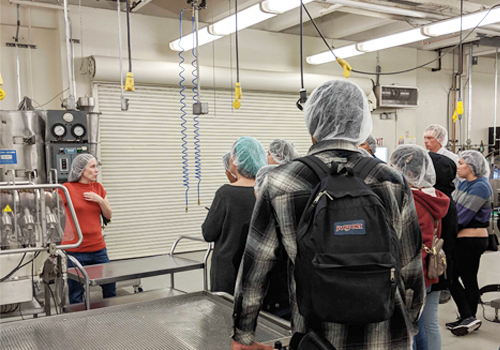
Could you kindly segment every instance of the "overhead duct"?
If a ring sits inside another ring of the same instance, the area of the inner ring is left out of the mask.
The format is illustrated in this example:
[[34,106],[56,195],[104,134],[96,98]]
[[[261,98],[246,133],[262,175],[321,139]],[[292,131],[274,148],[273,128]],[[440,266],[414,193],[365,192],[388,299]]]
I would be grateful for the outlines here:
[[[281,92],[296,92],[300,82],[300,77],[298,73],[294,73],[258,70],[240,69],[241,80],[245,80],[245,88],[249,90]],[[140,60],[133,60],[135,81],[139,83],[169,85],[177,85],[179,81],[179,68],[178,63]],[[91,56],[89,64],[89,75],[93,81],[118,82],[119,72],[119,59],[111,57]],[[231,68],[200,66],[200,71],[204,78],[204,87],[211,88],[233,89],[233,83],[231,79]],[[343,77],[337,76],[314,74],[304,74],[306,90],[311,91],[326,81],[333,80],[348,80]],[[367,96],[373,94],[373,84],[371,79],[351,77],[350,81],[360,86]],[[185,85],[190,86],[191,80],[186,78]],[[214,73],[216,77],[216,86],[214,86]]]

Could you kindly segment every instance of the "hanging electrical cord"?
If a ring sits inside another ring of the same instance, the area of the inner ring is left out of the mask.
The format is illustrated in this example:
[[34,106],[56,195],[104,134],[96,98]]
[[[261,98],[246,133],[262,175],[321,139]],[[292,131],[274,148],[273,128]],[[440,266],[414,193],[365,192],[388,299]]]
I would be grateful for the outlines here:
[[[354,69],[350,69],[350,71],[360,74],[369,75],[395,75],[409,72],[417,69],[422,68],[437,61],[451,52],[459,46],[458,44],[444,51],[436,58],[428,62],[415,67],[404,70],[398,71],[381,73],[360,71]],[[341,58],[337,57],[328,43],[312,17],[308,11],[306,5],[303,4],[303,7],[314,26],[317,32],[320,36],[322,40],[337,61]],[[500,7],[500,4],[495,4],[497,5],[492,6],[478,24],[472,29],[468,35],[463,38],[463,42],[480,26],[483,21],[494,8]]]
[[[462,139],[461,128],[461,124],[463,112],[462,86],[463,62],[463,0],[461,0],[460,5],[460,28],[459,51],[459,78],[458,95],[458,99],[455,111],[454,110],[453,119],[455,123],[457,119],[460,120],[460,135],[459,139],[461,144]],[[485,19],[483,18],[480,23]],[[488,11],[487,15],[490,12]]]
[[241,99],[242,97],[242,92],[240,83],[239,66],[239,52],[238,29],[238,0],[235,0],[235,42],[236,64],[236,74],[235,95],[235,99],[233,103],[233,107],[238,110],[241,106],[240,98]]
[[124,111],[128,111],[129,106],[128,101],[129,100],[124,97],[124,89],[123,68],[123,64],[122,41],[121,18],[121,9],[120,0],[117,0],[118,27],[119,50],[119,56],[120,78],[120,83],[121,105],[121,110]]
[[[199,123],[199,119],[200,115],[196,114],[193,118],[194,124],[194,144],[195,152],[194,150],[195,158],[195,177],[198,181],[197,186],[198,206],[201,204],[200,195],[201,173],[201,157],[200,144]],[[192,92],[193,90],[193,99],[195,104],[199,103],[198,98],[198,79],[197,74],[198,58],[196,54],[195,47],[196,46],[195,39],[195,34],[193,36],[193,43],[192,54],[194,59],[191,64],[194,68],[192,72],[193,78],[192,82],[193,84]],[[193,34],[195,33],[195,22],[194,9],[193,7],[192,24],[192,28]]]
[[128,72],[126,78],[125,87],[125,91],[129,91],[133,92],[135,91],[134,78],[132,70],[131,46],[131,42],[130,21],[130,5],[129,0],[125,0],[126,5],[127,25],[127,33],[128,55],[128,59],[129,67]]
[[16,64],[16,69],[17,81],[18,103],[21,102],[22,98],[21,88],[20,73],[20,65],[19,56],[18,43],[19,39],[20,19],[20,6],[21,5],[17,4],[17,24],[15,40],[15,44]]
[[300,71],[301,81],[301,87],[299,100],[296,103],[297,108],[302,111],[303,109],[302,103],[303,105],[307,100],[307,92],[304,85],[304,76],[303,53],[303,2],[304,1],[300,0],[300,6],[301,4],[299,17],[300,19],[300,65],[301,73]]
[[186,71],[182,65],[185,60],[182,55],[184,52],[182,45],[182,16],[185,9],[180,11],[179,21],[180,35],[179,46],[181,50],[178,55],[180,59],[179,67],[181,68],[179,75],[181,79],[179,84],[181,88],[180,93],[181,97],[180,101],[181,107],[180,109],[181,113],[181,120],[182,148],[183,180],[183,184],[186,188],[185,193],[185,199],[186,205],[185,212],[188,213],[188,195],[190,187],[189,186],[189,178],[188,161],[187,132],[186,134],[187,126],[186,128],[187,121],[185,118],[188,113],[184,110],[187,106],[185,102],[186,96],[184,92],[187,88],[182,84],[185,80],[183,73]]

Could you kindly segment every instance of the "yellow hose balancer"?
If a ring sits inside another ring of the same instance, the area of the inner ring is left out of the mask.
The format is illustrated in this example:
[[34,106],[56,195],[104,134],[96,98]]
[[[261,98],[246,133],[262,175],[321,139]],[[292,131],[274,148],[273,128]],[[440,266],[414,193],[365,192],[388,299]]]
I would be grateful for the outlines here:
[[348,62],[338,57],[337,56],[337,61],[344,70],[343,74],[345,78],[349,78],[350,74],[350,72],[352,69],[352,68]]
[[3,84],[3,80],[1,76],[1,73],[0,76],[0,101],[4,99],[6,94],[5,95],[5,91],[1,88]]
[[135,90],[134,79],[133,74],[132,72],[128,72],[126,77],[125,86],[125,91],[129,91],[134,92]]
[[235,88],[235,99],[233,103],[233,107],[238,110],[241,106],[241,102],[239,101],[242,97],[242,92],[241,87],[239,82],[237,82]]

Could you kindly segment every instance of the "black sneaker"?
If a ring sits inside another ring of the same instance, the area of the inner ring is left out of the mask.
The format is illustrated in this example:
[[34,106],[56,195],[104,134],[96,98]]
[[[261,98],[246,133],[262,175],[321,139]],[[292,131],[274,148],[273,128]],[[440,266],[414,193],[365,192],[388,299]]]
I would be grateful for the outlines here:
[[445,324],[448,330],[450,330],[455,327],[459,325],[462,321],[462,319],[458,318],[456,321],[447,323]]
[[452,328],[451,331],[455,336],[464,336],[479,328],[481,326],[482,322],[473,317],[470,317],[460,322],[460,324]]

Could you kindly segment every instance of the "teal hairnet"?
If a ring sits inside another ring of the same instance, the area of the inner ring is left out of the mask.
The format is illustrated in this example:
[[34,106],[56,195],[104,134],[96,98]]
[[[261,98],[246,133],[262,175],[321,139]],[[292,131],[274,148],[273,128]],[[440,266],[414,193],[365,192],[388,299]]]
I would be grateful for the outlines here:
[[338,80],[332,80],[324,83],[314,90],[307,100],[304,110],[304,118],[310,134],[318,141],[329,140],[341,140],[351,142],[357,145],[363,143],[372,132],[372,118],[367,99],[365,94],[359,86],[348,81]]
[[462,158],[469,167],[474,175],[478,177],[489,177],[490,173],[490,168],[488,163],[484,156],[480,152],[473,150],[466,150],[459,153],[459,157]]
[[71,167],[68,179],[68,182],[78,182],[82,176],[83,172],[88,165],[90,161],[95,160],[94,156],[90,154],[79,154],[78,156],[74,158]]
[[256,175],[254,188],[256,195],[258,195],[270,171],[271,171],[280,165],[274,164],[271,165],[268,165],[261,168],[259,170]]
[[233,163],[237,168],[238,173],[244,177],[254,179],[259,169],[267,164],[267,157],[265,149],[257,139],[247,136],[239,138],[233,145],[231,151],[231,156]]

